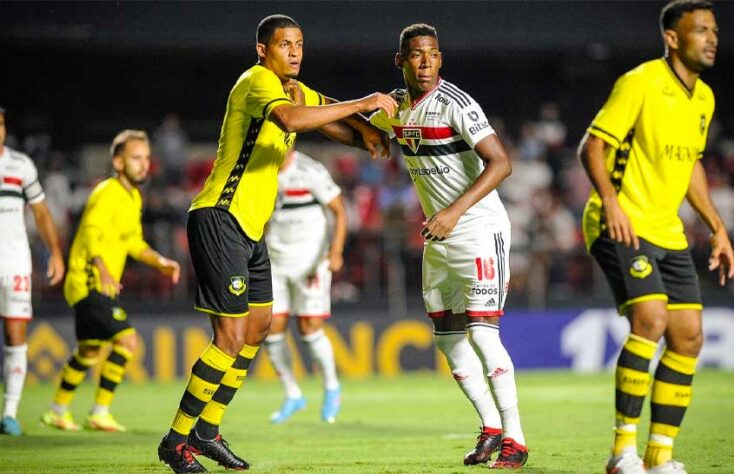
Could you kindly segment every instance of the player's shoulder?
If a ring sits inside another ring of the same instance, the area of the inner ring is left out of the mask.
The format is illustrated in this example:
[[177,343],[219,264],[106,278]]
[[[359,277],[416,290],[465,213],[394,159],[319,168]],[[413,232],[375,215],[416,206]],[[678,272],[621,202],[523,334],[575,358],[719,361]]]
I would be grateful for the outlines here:
[[700,79],[696,85],[696,97],[700,100],[707,101],[713,103],[715,99],[714,93],[711,87],[707,83]]
[[259,64],[255,64],[240,75],[232,90],[249,90],[251,86],[256,84],[259,87],[271,86],[280,86],[280,81],[275,73],[269,69]]
[[302,171],[308,173],[317,173],[321,174],[325,173],[329,174],[327,168],[320,162],[314,159],[308,155],[302,152],[296,151],[296,157],[294,162],[297,168]]
[[633,89],[644,88],[652,84],[656,84],[665,79],[668,73],[665,69],[667,66],[664,59],[656,59],[641,63],[637,66],[621,75],[618,80],[617,83]]
[[104,196],[108,196],[116,194],[120,192],[123,188],[121,184],[117,178],[110,177],[100,182],[94,186],[90,195],[90,200],[95,199],[99,199]]
[[20,166],[31,167],[35,169],[35,164],[32,158],[26,154],[12,148],[5,146],[9,160],[15,164]]
[[438,86],[438,94],[435,95],[435,100],[442,102],[448,106],[453,105],[461,109],[468,107],[476,103],[476,101],[465,91],[454,84],[444,79],[440,79]]

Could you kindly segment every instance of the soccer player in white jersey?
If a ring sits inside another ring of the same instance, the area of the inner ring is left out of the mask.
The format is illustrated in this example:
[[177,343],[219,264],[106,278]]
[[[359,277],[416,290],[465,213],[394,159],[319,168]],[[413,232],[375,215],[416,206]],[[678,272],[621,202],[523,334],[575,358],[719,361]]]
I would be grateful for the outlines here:
[[52,286],[62,281],[65,269],[56,229],[45,201],[45,196],[38,179],[36,167],[29,157],[4,145],[6,133],[4,109],[0,108],[0,230],[0,316],[4,322],[4,361],[3,365],[4,383],[4,406],[0,423],[0,434],[21,435],[21,427],[17,420],[17,412],[27,369],[27,325],[32,317],[31,294],[31,256],[24,218],[25,203],[29,203],[39,232],[50,252],[47,270],[47,276]]
[[486,463],[494,451],[501,451],[491,468],[518,468],[525,464],[528,453],[520,421],[513,364],[499,336],[499,326],[509,282],[510,221],[495,189],[511,172],[511,164],[504,148],[479,105],[464,91],[439,77],[442,60],[436,29],[423,23],[405,27],[400,36],[400,49],[395,58],[395,64],[403,73],[406,89],[393,91],[400,108],[393,118],[380,111],[371,118],[371,122],[398,140],[427,220],[422,231],[425,241],[423,260],[423,296],[427,312],[435,326],[434,338],[436,346],[446,357],[455,379],[480,416],[482,429],[475,448],[464,459],[465,464]]
[[[271,416],[272,423],[281,423],[306,406],[306,401],[294,377],[286,334],[289,315],[296,314],[300,338],[307,346],[312,359],[322,370],[324,394],[321,415],[323,422],[334,423],[340,407],[340,386],[336,371],[333,347],[324,330],[325,320],[331,316],[330,307],[331,275],[343,267],[343,251],[347,230],[346,213],[340,190],[324,166],[306,155],[292,149],[287,155],[278,175],[278,198],[275,211],[270,221],[266,239],[271,260],[273,281],[273,316],[269,334],[265,340],[267,351],[286,393],[286,398],[280,409]],[[334,235],[329,243],[327,227],[327,209],[334,215]]]

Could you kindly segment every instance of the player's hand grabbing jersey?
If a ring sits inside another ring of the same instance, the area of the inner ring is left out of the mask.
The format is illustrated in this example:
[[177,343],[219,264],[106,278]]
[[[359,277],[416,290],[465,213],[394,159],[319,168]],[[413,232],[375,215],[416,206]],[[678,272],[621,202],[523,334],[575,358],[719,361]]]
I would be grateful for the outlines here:
[[[413,105],[404,90],[394,91],[400,107],[396,117],[387,117],[383,111],[374,114],[370,120],[377,127],[387,132],[398,141],[405,159],[411,178],[415,185],[424,213],[428,217],[449,206],[472,185],[484,169],[484,164],[473,149],[483,139],[495,133],[481,108],[474,99],[454,85],[440,78],[435,88],[427,92]],[[498,224],[509,227],[509,219],[495,189],[465,212],[447,240],[469,236],[478,228]]]
[[[213,169],[202,190],[193,200],[190,210],[209,207],[221,208],[231,213],[248,236],[257,242],[261,239],[264,227],[273,212],[277,190],[277,173],[287,151],[296,138],[296,134],[284,132],[267,118],[273,107],[284,102],[291,102],[279,78],[271,70],[256,64],[241,75],[230,93],[219,141],[219,147]],[[300,83],[305,97],[305,106],[323,105],[323,96]]]

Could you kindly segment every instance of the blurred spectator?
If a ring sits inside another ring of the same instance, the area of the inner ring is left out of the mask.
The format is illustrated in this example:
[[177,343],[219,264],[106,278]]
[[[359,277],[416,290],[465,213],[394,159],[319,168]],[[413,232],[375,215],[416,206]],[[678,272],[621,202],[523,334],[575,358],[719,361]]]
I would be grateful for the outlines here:
[[166,115],[161,125],[153,132],[153,149],[156,157],[159,158],[165,184],[180,183],[186,163],[187,159],[188,138],[180,123],[179,117],[174,113]]

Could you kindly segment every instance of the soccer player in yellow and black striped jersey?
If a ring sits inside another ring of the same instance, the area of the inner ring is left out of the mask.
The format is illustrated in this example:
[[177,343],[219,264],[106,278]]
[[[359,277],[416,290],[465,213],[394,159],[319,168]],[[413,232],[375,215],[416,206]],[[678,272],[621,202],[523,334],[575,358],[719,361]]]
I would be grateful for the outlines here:
[[[698,279],[678,212],[681,202],[686,198],[712,231],[710,269],[719,269],[721,285],[734,276],[734,256],[725,225],[712,203],[701,161],[709,126],[714,110],[714,97],[710,88],[699,79],[700,73],[714,64],[718,41],[718,29],[710,2],[699,0],[678,0],[668,4],[661,10],[660,25],[666,49],[665,57],[644,63],[619,78],[603,108],[598,112],[580,146],[580,158],[594,186],[585,210],[583,228],[587,246],[600,265],[611,285],[619,312],[630,319],[631,332],[617,361],[615,406],[616,410],[615,440],[607,467],[607,473],[686,473],[684,466],[672,458],[673,443],[691,399],[691,384],[702,342],[702,303]],[[650,430],[644,460],[637,455],[636,434],[644,399],[650,387],[649,365],[662,336],[665,340],[665,349],[652,381]]]
[[108,413],[115,389],[123,379],[126,363],[131,359],[138,344],[137,334],[117,300],[121,287],[120,282],[128,256],[157,269],[177,283],[180,271],[179,264],[158,254],[143,239],[141,219],[142,215],[142,200],[138,187],[146,180],[150,162],[150,148],[147,135],[144,131],[124,130],[114,138],[111,148],[112,163],[117,176],[102,181],[94,188],[86,205],[70,251],[68,270],[64,286],[64,296],[75,315],[75,332],[78,346],[62,370],[61,380],[50,408],[41,418],[45,425],[65,430],[78,430],[68,409],[77,387],[84,379],[88,369],[98,362],[102,341],[112,341],[110,356],[102,363],[100,380],[93,407],[84,425],[89,429],[114,432],[126,430]]
[[217,158],[203,189],[194,199],[190,209],[187,228],[191,255],[197,278],[196,310],[209,314],[214,335],[211,343],[193,366],[191,376],[170,429],[159,445],[158,456],[176,472],[204,472],[191,453],[211,457],[226,468],[246,469],[249,465],[229,449],[218,430],[224,411],[239,387],[270,326],[272,299],[270,263],[262,236],[264,227],[275,207],[278,170],[297,133],[317,129],[331,138],[346,144],[364,146],[375,156],[379,147],[386,157],[389,149],[387,138],[371,126],[359,113],[382,109],[392,115],[397,105],[390,96],[376,93],[359,100],[337,103],[297,81],[303,54],[303,36],[299,25],[287,16],[273,15],[261,20],[257,30],[256,50],[259,62],[241,75],[230,92],[220,137]]

